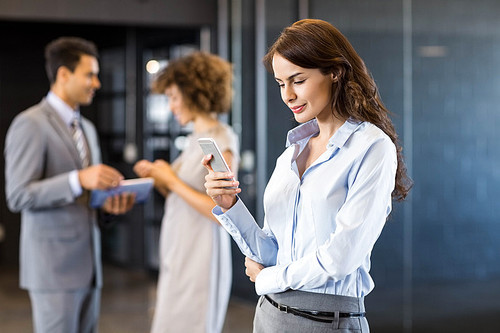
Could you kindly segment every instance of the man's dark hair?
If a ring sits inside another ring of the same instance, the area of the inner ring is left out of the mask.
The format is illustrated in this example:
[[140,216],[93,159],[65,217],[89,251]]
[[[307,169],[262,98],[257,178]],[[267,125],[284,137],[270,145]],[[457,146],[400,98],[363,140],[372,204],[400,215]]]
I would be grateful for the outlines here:
[[92,42],[78,37],[61,37],[47,44],[45,49],[46,71],[49,80],[52,85],[55,81],[58,68],[64,66],[73,72],[79,62],[82,55],[89,55],[98,58],[98,53],[96,45]]

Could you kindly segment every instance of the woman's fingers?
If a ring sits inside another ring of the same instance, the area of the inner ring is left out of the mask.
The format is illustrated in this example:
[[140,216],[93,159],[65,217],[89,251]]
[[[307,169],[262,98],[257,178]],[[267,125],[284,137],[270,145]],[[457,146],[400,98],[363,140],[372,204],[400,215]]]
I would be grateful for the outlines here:
[[209,171],[213,171],[210,164],[210,160],[212,159],[212,155],[210,154],[208,155],[204,155],[201,162],[204,167]]
[[225,178],[223,179],[215,179],[208,176],[206,178],[205,187],[207,190],[207,194],[214,193],[214,195],[229,194],[234,194],[239,185],[239,182],[234,180],[229,180]]

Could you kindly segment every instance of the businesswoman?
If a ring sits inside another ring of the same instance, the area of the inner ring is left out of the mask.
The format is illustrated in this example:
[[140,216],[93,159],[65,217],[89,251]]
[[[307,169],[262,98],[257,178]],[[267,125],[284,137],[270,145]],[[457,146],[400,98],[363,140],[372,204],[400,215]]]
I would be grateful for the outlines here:
[[218,120],[217,115],[229,111],[232,92],[231,84],[232,74],[231,65],[220,57],[207,53],[197,52],[171,62],[154,80],[153,91],[167,94],[171,111],[181,126],[193,123],[193,131],[187,138],[187,143],[179,157],[171,164],[163,160],[149,161],[143,160],[136,163],[134,170],[140,177],[153,177],[157,190],[166,197],[165,210],[160,233],[160,262],[156,304],[151,332],[222,332],[231,289],[232,271],[230,240],[228,235],[211,213],[214,203],[206,193],[203,184],[207,172],[200,163],[203,154],[196,139],[203,137],[214,138],[232,170],[236,173],[239,156],[238,137],[228,125]]
[[388,112],[377,93],[377,88],[365,65],[346,38],[334,27],[326,21],[307,19],[299,21],[284,29],[265,57],[264,63],[277,82],[282,98],[300,125],[288,132],[286,149],[278,159],[264,195],[265,220],[262,230],[236,195],[242,190],[227,187],[237,186],[239,182],[223,180],[231,174],[213,172],[209,165],[210,155],[205,157],[202,162],[209,171],[205,185],[208,194],[216,203],[213,213],[232,236],[246,257],[246,272],[261,297],[257,305],[254,321],[254,332],[368,332],[369,328],[363,300],[375,286],[370,274],[370,254],[391,210],[392,199],[404,200],[411,186],[411,180],[407,177],[400,145]]

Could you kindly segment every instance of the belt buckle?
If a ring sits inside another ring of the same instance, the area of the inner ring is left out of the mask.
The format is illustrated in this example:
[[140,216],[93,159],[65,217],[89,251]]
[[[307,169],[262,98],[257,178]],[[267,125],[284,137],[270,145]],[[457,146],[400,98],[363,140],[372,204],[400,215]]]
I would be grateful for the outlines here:
[[288,307],[289,306],[278,303],[278,307],[280,311],[287,313],[288,313]]

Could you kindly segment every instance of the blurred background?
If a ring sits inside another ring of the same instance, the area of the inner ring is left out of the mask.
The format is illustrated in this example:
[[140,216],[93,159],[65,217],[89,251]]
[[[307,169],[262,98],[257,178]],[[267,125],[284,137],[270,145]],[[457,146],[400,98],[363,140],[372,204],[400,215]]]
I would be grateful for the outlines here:
[[[377,286],[365,300],[372,332],[448,332],[453,331],[500,332],[500,215],[498,211],[500,194],[500,132],[495,130],[500,124],[500,2],[496,0],[261,0],[44,0],[0,0],[0,147],[3,153],[5,135],[11,121],[19,112],[40,101],[50,88],[44,70],[43,48],[49,41],[63,35],[80,36],[94,41],[99,46],[102,87],[91,105],[81,111],[97,125],[105,162],[116,167],[128,178],[135,177],[131,168],[139,158],[171,160],[177,156],[184,136],[190,132],[190,127],[180,128],[170,115],[165,96],[150,95],[149,84],[155,72],[170,60],[195,50],[215,52],[234,63],[234,106],[226,121],[232,125],[240,137],[242,158],[239,177],[243,191],[242,198],[261,224],[263,215],[262,195],[276,158],[284,150],[286,132],[297,124],[281,100],[276,84],[261,63],[261,58],[283,28],[301,18],[319,18],[330,22],[346,35],[365,62],[378,85],[382,99],[390,111],[403,145],[407,166],[415,184],[408,201],[394,205],[393,213],[372,253],[372,275]],[[110,228],[103,230],[103,252],[105,268],[101,332],[148,332],[158,261],[158,235],[164,201],[156,193],[152,200],[122,217]],[[29,332],[31,328],[28,295],[17,287],[19,215],[7,211],[3,175],[0,184],[0,332]],[[233,243],[233,287],[225,332],[250,332],[256,297],[253,286],[244,273],[243,257]],[[2,155],[0,166],[3,172],[5,162]]]

